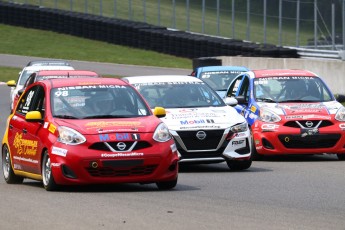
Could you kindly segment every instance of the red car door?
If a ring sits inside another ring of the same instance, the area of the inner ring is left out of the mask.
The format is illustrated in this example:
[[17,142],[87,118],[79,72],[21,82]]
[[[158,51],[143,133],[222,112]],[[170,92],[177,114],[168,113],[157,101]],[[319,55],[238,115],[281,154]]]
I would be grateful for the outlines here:
[[19,105],[17,109],[9,122],[8,138],[11,154],[14,169],[20,170],[31,173],[37,174],[41,174],[40,169],[40,155],[42,147],[41,141],[38,137],[38,132],[42,127],[42,123],[38,122],[28,122],[24,119],[27,112],[36,110],[37,106],[37,100],[42,100],[42,87],[36,86],[25,92]]

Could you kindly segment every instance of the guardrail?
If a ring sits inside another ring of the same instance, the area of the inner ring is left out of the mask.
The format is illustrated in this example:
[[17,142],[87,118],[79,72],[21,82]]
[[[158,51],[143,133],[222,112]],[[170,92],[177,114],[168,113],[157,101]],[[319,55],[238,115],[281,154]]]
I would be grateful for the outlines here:
[[345,54],[343,50],[327,50],[313,49],[303,48],[289,47],[295,49],[300,57],[300,58],[323,59],[334,59],[345,60]]

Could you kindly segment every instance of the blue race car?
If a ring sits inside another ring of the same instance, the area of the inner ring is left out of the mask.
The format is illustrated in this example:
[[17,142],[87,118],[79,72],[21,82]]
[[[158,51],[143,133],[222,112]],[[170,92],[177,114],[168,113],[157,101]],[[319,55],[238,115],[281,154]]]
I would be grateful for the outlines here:
[[249,70],[248,68],[241,66],[208,66],[204,67],[199,67],[195,69],[191,75],[196,77],[204,81],[205,82],[212,88],[216,91],[221,98],[225,98],[224,97],[229,86],[233,79],[238,75]]

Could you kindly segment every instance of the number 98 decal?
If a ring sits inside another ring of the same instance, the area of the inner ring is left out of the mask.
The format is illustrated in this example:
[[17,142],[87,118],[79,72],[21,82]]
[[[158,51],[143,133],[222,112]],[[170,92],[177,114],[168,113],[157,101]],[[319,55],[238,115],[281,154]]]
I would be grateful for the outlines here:
[[68,96],[68,91],[56,91],[55,94],[56,97],[64,96],[62,97]]

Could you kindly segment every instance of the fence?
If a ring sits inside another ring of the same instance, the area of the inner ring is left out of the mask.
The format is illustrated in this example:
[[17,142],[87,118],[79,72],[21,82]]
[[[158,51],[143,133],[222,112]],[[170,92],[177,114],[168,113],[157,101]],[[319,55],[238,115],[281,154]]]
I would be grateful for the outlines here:
[[[184,31],[218,36],[281,46],[287,46],[302,47],[307,46],[320,49],[325,47],[332,50],[339,48],[344,50],[345,16],[345,0],[324,1],[320,0],[15,0],[16,3],[32,4],[52,8],[128,20],[137,21]],[[10,2],[14,2],[14,0],[8,0]]]

